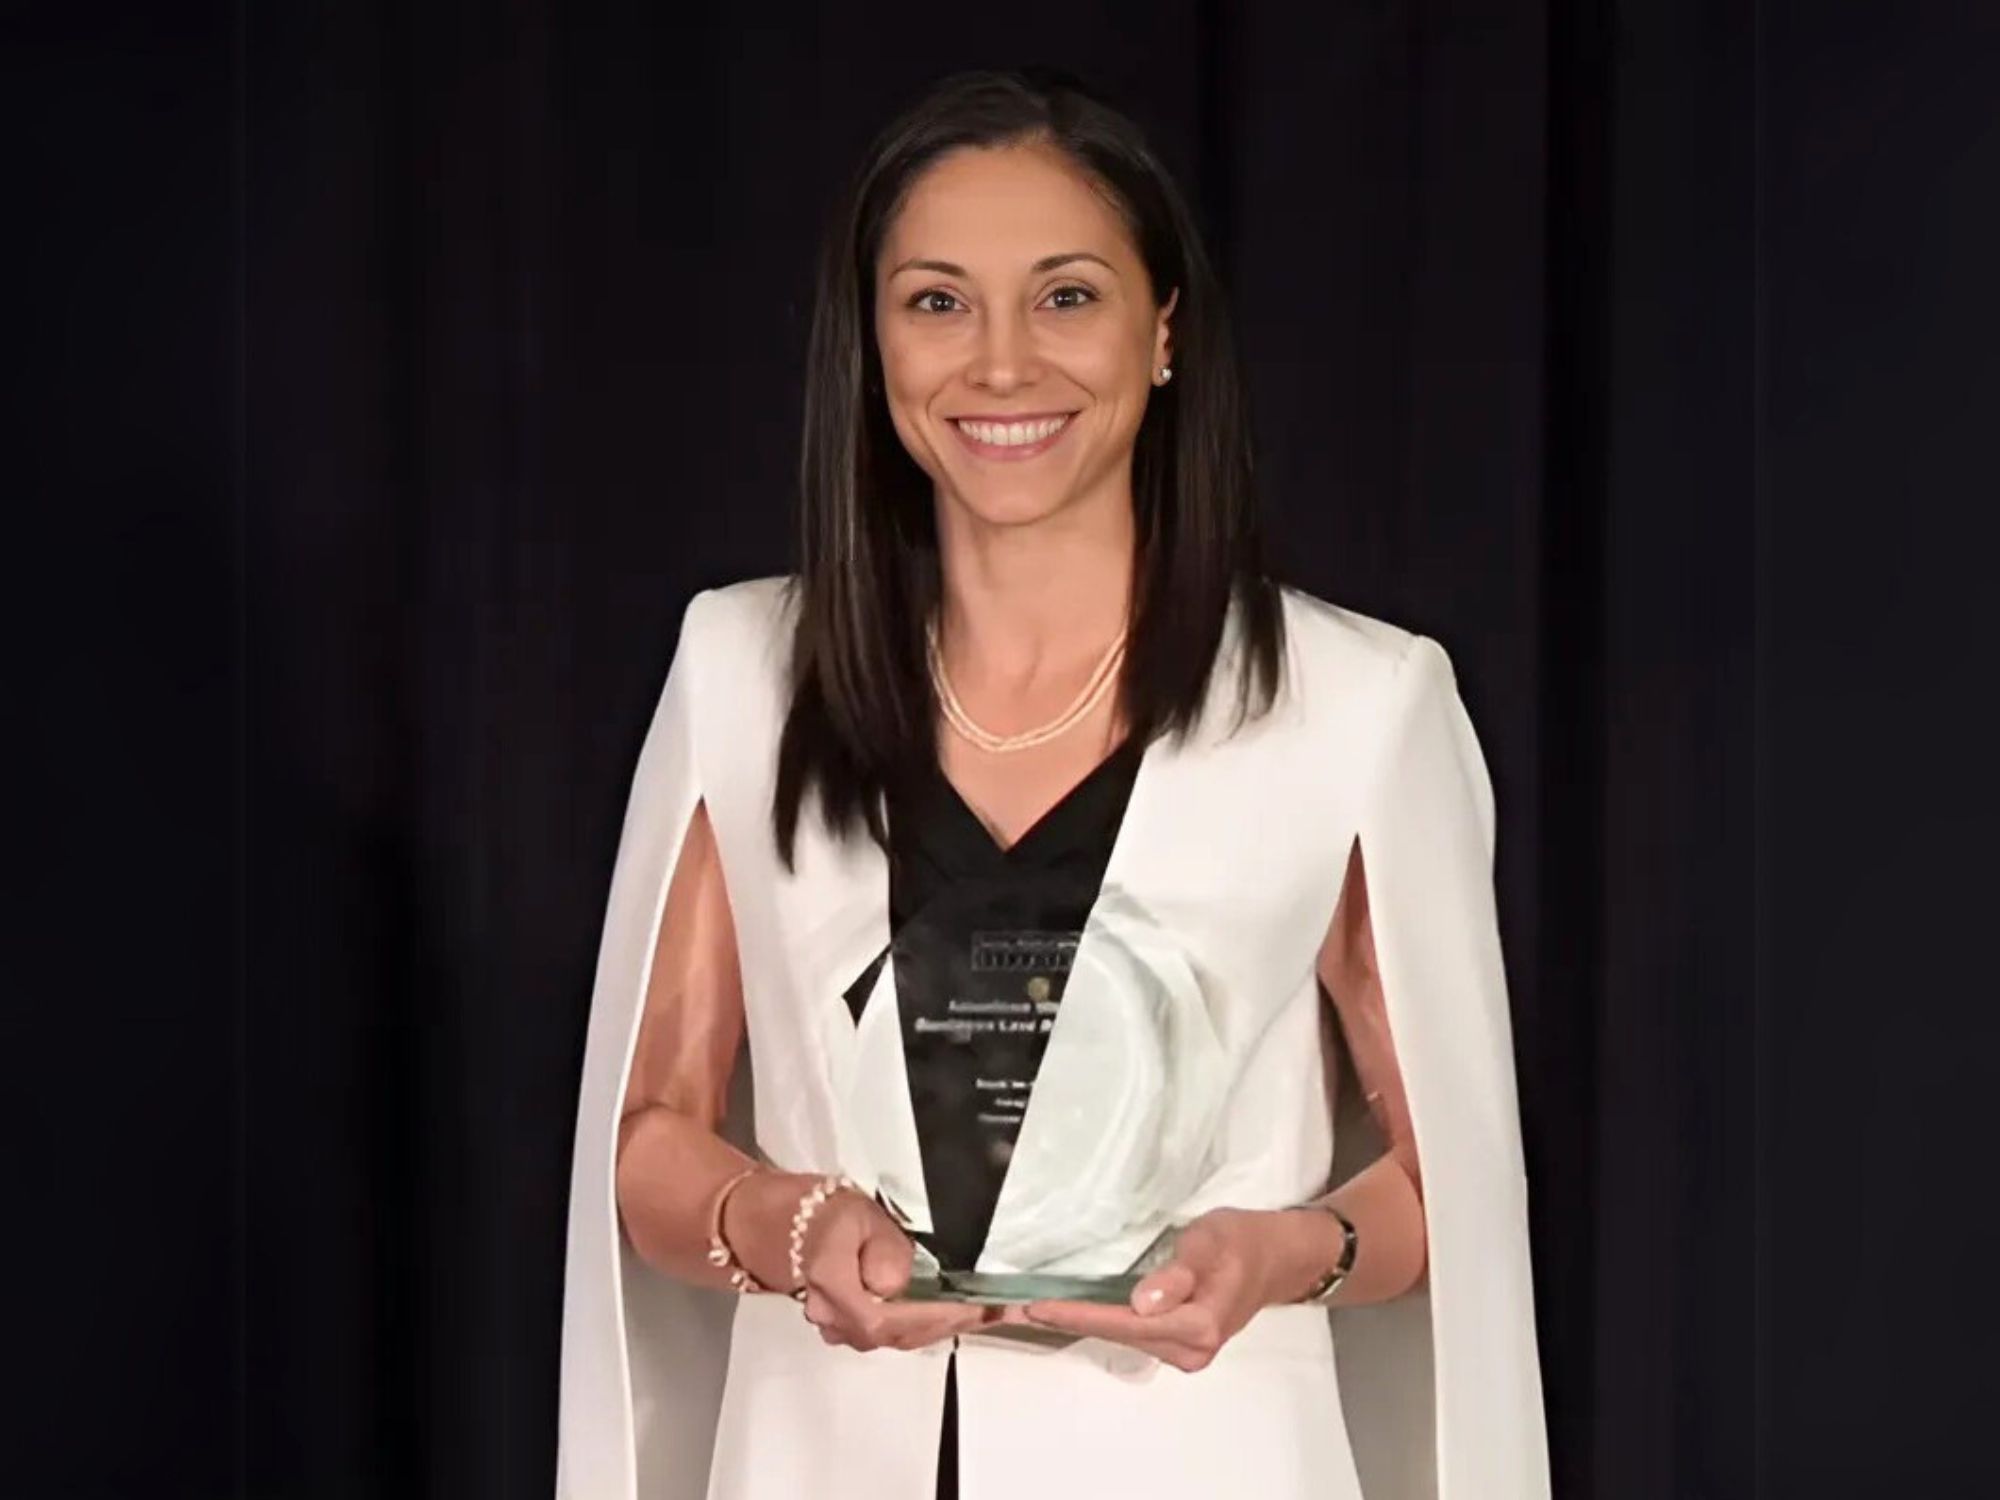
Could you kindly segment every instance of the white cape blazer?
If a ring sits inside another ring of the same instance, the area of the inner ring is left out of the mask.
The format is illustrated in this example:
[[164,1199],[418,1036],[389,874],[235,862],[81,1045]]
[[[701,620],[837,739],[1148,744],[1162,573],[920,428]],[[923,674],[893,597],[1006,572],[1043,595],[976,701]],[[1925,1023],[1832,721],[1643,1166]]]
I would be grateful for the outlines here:
[[[1336,1162],[1324,1015],[1315,969],[1354,839],[1364,848],[1376,955],[1423,1171],[1429,1266],[1421,1288],[1378,1308],[1267,1308],[1196,1375],[1096,1339],[1055,1349],[977,1335],[958,1340],[960,1484],[964,1500],[1052,1500],[1253,1495],[1270,1500],[1543,1500],[1549,1487],[1509,1009],[1492,883],[1494,804],[1487,768],[1444,650],[1432,639],[1287,589],[1286,685],[1274,711],[1237,728],[1233,711],[1238,632],[1232,615],[1199,731],[1146,747],[1103,882],[1180,935],[1235,1076],[1213,1165],[1179,1218],[1217,1206],[1282,1207],[1325,1190]],[[705,800],[716,833],[741,951],[755,1148],[786,1170],[871,1173],[833,1109],[856,1030],[842,991],[889,942],[886,855],[866,837],[833,841],[807,807],[792,873],[779,864],[768,828],[794,603],[783,579],[759,579],[694,598],[635,772],[608,901],[584,1054],[568,1222],[557,1491],[562,1500],[932,1500],[947,1350],[861,1352],[824,1345],[789,1298],[696,1290],[653,1271],[624,1241],[613,1188],[617,1125],[668,882],[696,802]]]

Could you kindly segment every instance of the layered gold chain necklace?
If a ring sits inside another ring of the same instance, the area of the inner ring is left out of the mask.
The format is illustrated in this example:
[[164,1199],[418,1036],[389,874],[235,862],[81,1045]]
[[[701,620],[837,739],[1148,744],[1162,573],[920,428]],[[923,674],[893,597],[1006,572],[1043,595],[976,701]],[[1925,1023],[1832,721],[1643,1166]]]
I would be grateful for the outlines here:
[[1120,629],[1077,696],[1061,713],[1044,725],[1014,734],[998,736],[972,720],[955,693],[943,664],[935,622],[927,629],[927,659],[936,694],[945,719],[956,733],[979,748],[992,753],[1008,753],[1029,749],[1059,737],[1089,715],[1116,682],[1128,632]]

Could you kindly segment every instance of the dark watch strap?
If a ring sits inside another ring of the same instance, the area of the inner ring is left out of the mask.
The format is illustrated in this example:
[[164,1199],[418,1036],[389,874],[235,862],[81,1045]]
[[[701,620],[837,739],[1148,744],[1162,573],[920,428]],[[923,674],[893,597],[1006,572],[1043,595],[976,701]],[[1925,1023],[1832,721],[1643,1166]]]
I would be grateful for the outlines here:
[[1353,1268],[1358,1246],[1358,1235],[1354,1224],[1341,1211],[1324,1201],[1313,1201],[1298,1206],[1318,1210],[1331,1214],[1342,1226],[1343,1242],[1340,1254],[1332,1268],[1299,1300],[1304,1304],[1325,1304],[1344,1281]]

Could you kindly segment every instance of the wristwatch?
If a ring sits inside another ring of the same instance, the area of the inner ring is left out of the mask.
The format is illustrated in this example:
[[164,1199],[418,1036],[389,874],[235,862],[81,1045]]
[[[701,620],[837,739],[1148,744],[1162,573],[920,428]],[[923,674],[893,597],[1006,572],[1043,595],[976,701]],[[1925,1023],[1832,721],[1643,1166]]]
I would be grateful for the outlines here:
[[1330,1214],[1340,1223],[1343,1233],[1343,1243],[1340,1255],[1331,1269],[1309,1290],[1298,1300],[1304,1304],[1326,1305],[1352,1270],[1358,1246],[1358,1235],[1354,1224],[1341,1212],[1325,1201],[1313,1201],[1296,1206],[1303,1208],[1316,1209]]

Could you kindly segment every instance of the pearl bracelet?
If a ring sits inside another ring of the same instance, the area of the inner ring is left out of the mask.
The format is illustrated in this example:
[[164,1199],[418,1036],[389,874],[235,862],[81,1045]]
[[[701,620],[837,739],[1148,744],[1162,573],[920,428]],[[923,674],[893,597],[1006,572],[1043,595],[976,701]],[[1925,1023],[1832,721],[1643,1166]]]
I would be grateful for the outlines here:
[[803,1263],[805,1240],[810,1222],[819,1209],[834,1193],[843,1189],[861,1191],[860,1186],[844,1174],[830,1174],[820,1178],[800,1199],[791,1221],[789,1244],[789,1265],[794,1289],[791,1294],[795,1299],[803,1301],[806,1291]]

